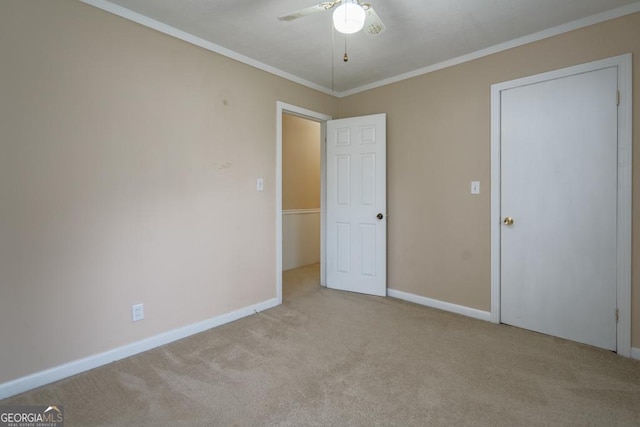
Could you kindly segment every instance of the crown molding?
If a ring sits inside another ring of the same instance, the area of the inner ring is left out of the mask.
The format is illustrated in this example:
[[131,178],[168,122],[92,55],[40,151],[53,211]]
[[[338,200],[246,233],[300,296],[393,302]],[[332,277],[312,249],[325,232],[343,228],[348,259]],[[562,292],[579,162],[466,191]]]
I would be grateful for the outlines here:
[[166,34],[258,69],[318,91],[338,98],[342,98],[380,87],[437,71],[510,49],[528,44],[578,29],[635,13],[640,12],[640,1],[631,4],[577,20],[535,33],[428,66],[342,92],[336,92],[329,88],[312,82],[208,41],[105,0],[79,0],[82,2]]
[[335,94],[340,98],[352,95],[422,75],[430,73],[467,62],[497,53],[565,33],[592,25],[635,13],[640,12],[640,2],[636,2],[629,5],[614,9],[574,21],[496,45],[445,61],[402,74],[365,85]]
[[128,9],[105,0],[80,0],[81,2],[92,6],[168,35],[197,46],[269,73],[326,94],[335,96],[337,94],[330,89],[274,67],[241,54],[234,51],[201,38]]

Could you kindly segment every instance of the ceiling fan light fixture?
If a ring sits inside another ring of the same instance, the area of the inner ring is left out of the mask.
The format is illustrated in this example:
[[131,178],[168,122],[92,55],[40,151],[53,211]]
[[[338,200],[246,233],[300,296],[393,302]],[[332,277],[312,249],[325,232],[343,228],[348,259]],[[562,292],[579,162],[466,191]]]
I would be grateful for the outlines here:
[[363,28],[366,16],[366,13],[362,6],[355,0],[343,0],[341,4],[334,10],[333,19],[334,26],[337,31],[346,34],[352,34],[358,32]]

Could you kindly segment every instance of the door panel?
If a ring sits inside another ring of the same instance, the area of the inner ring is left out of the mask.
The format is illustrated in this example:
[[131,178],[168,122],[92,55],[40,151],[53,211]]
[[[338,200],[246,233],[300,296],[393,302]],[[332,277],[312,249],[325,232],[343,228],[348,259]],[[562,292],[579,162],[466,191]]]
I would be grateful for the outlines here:
[[513,218],[513,225],[501,225],[501,320],[505,323],[612,350],[616,350],[616,228],[617,206],[617,69],[613,67],[501,91],[501,216]]
[[[386,295],[386,116],[382,114],[369,116],[327,121],[327,173],[326,177],[327,223],[326,245],[327,255],[327,268],[326,285],[331,288],[383,296]],[[379,213],[383,214],[382,220],[376,217]]]
[[336,246],[337,272],[349,274],[351,271],[350,264],[351,266],[351,227],[350,223],[338,222],[336,224]]
[[351,160],[350,156],[339,155],[341,156],[336,156],[337,168],[336,188],[337,194],[337,206],[349,207],[351,198],[351,171],[350,164]]
[[361,155],[361,181],[362,185],[361,192],[361,205],[366,206],[375,207],[376,192],[375,179],[376,175],[375,164],[376,160],[375,153],[370,153]]

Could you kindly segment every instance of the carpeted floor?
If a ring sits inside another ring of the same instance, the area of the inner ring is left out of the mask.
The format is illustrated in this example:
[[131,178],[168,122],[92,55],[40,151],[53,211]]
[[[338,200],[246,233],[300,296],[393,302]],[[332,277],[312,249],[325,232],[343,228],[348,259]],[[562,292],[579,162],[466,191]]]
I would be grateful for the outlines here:
[[63,404],[67,426],[256,426],[267,425],[294,426],[369,426],[382,425],[405,426],[447,425],[509,426],[530,425],[640,425],[640,362],[623,358],[610,352],[503,325],[500,326],[396,300],[328,290],[318,286],[318,265],[285,272],[285,302],[279,307],[0,402],[0,404]]

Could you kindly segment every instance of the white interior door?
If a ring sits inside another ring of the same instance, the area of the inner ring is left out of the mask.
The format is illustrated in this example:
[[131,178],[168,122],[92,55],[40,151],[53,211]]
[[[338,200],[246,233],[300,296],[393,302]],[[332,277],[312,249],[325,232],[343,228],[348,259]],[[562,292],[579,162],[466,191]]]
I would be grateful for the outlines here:
[[326,285],[330,288],[382,296],[386,296],[386,114],[327,121],[326,189]]
[[501,319],[504,323],[612,350],[616,349],[617,118],[617,68],[611,67],[501,91],[501,167],[500,210],[503,221],[500,237],[501,276]]

